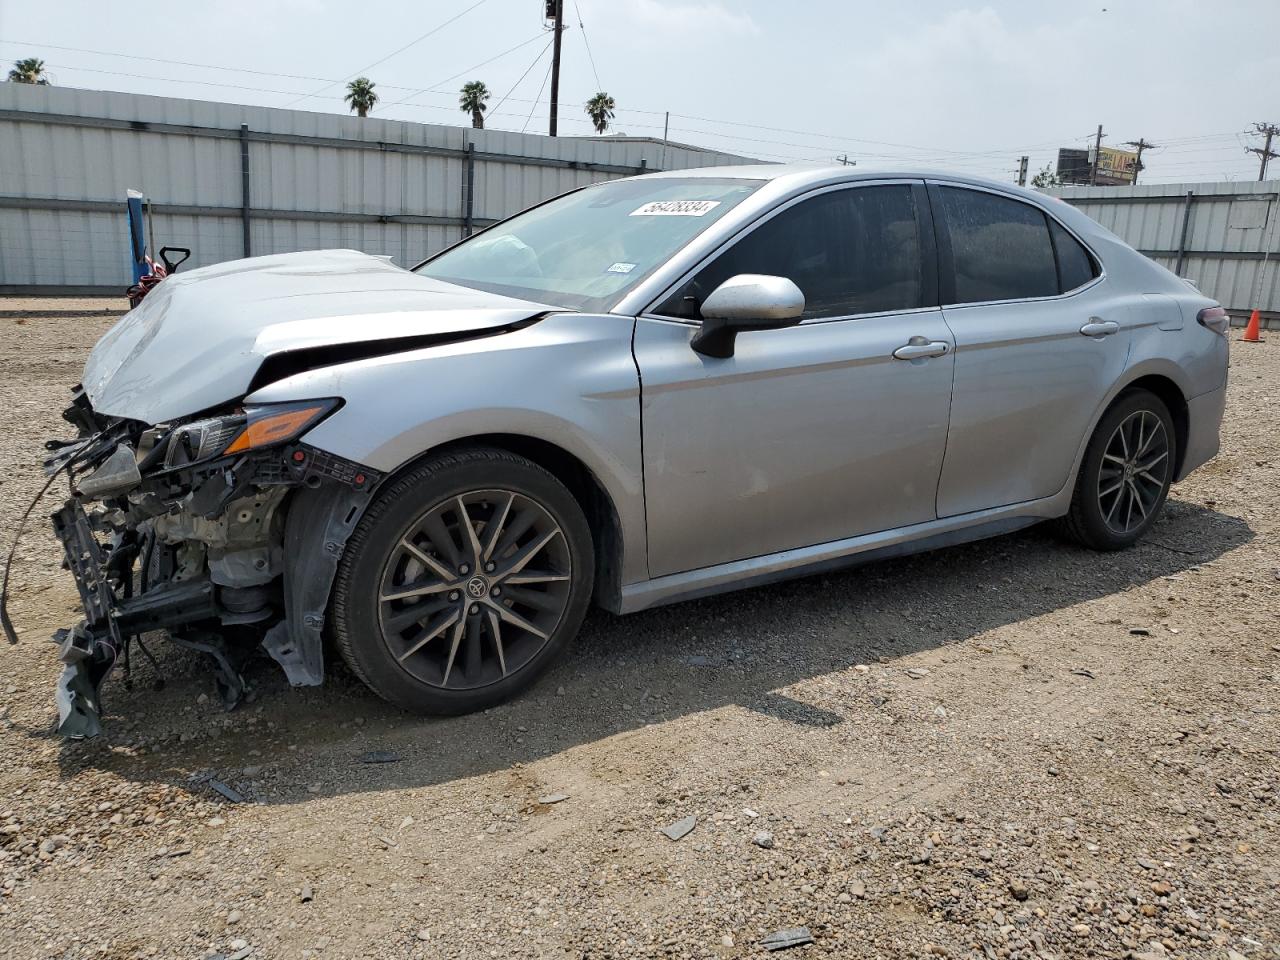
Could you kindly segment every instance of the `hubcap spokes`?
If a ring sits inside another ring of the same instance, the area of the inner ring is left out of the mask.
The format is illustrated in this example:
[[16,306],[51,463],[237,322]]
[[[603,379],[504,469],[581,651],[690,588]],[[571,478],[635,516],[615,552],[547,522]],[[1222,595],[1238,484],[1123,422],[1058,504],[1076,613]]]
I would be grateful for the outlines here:
[[1099,474],[1097,495],[1100,510],[1105,523],[1114,533],[1126,534],[1141,526],[1154,512],[1164,492],[1170,469],[1168,437],[1162,420],[1153,413],[1143,410],[1134,413],[1121,422],[1112,435],[1105,449]]
[[541,650],[555,630],[568,604],[572,566],[567,541],[555,519],[541,504],[513,491],[491,489],[463,493],[434,506],[406,529],[383,568],[378,606],[383,642],[407,673],[433,686],[461,690],[487,685],[521,669]]

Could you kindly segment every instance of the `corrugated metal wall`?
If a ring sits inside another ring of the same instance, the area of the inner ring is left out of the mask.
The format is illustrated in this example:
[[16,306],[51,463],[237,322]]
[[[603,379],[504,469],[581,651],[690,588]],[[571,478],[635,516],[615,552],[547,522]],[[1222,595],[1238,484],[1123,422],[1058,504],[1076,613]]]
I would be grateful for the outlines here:
[[1125,187],[1061,187],[1044,191],[1067,201],[1170,270],[1193,281],[1207,295],[1219,301],[1234,314],[1243,316],[1255,308],[1280,319],[1280,184],[1267,181],[1144,185]]
[[[246,218],[252,255],[347,246],[411,264],[459,239],[466,231],[586,183],[654,170],[749,162],[747,158],[644,140],[563,138],[97,91],[0,83],[0,292],[33,288],[66,291],[99,287],[118,292],[131,280],[123,198],[128,187],[142,190],[152,202],[154,244],[192,248],[191,267],[243,257]],[[242,147],[248,149],[249,211],[243,215]],[[471,199],[466,196],[470,169],[474,185]]]

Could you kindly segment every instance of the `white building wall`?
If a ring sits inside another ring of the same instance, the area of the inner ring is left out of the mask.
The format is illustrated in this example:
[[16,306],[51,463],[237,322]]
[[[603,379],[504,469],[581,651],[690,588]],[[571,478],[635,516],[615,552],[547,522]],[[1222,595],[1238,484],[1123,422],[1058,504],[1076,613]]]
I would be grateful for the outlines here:
[[407,266],[461,238],[465,231],[467,169],[474,167],[473,227],[479,226],[586,183],[654,170],[752,162],[746,158],[644,140],[564,138],[70,88],[0,83],[0,290],[102,288],[123,289],[131,278],[124,201],[127,188],[143,190],[153,205],[151,229],[156,244],[192,248],[191,267],[243,257],[241,123],[249,126],[250,246],[253,255],[342,246],[390,256]]

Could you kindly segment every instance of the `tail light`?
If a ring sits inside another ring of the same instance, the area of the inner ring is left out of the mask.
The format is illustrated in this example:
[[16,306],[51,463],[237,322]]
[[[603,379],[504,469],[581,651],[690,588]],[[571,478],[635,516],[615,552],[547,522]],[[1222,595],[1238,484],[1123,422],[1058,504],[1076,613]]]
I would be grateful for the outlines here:
[[1222,336],[1226,336],[1230,325],[1230,319],[1226,310],[1221,305],[1202,309],[1197,316],[1197,321],[1209,330]]

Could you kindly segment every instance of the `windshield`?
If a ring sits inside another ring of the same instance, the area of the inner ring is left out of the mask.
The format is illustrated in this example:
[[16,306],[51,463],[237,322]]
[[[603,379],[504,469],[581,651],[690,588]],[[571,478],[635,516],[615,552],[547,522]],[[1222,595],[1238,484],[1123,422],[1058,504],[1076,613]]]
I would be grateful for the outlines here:
[[531,300],[584,310],[606,310],[672,255],[757,189],[762,181],[725,178],[649,178],[608,182],[570,193],[503,222],[415,268],[419,274],[452,283]]

